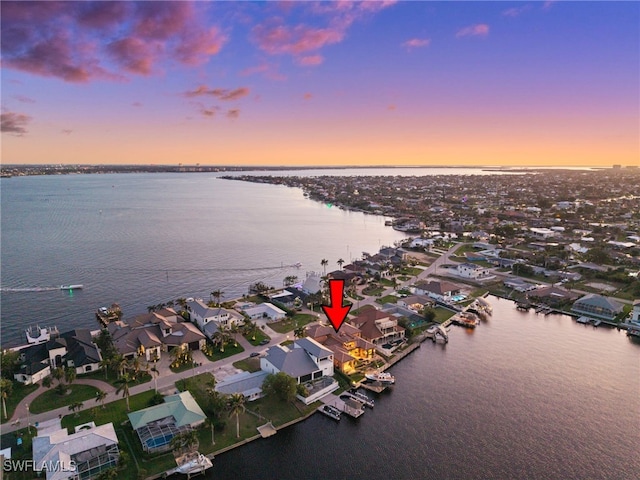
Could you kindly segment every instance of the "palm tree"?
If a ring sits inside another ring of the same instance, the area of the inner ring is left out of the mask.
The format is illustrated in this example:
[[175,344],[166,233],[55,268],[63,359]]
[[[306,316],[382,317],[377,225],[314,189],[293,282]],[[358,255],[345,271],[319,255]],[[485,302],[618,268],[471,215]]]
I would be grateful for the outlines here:
[[306,330],[304,326],[298,326],[294,329],[293,333],[295,338],[300,339],[305,337],[305,330]]
[[99,366],[99,367],[104,369],[105,373],[105,380],[109,379],[108,378],[108,372],[109,368],[111,365],[111,358],[104,356],[102,360],[100,361]]
[[130,411],[129,399],[130,395],[130,384],[133,383],[133,380],[127,371],[118,379],[113,384],[117,386],[116,393],[117,396],[121,391],[126,401],[127,411]]
[[326,259],[322,259],[320,263],[323,268],[324,273],[326,276],[326,267],[329,263],[330,262]]
[[105,391],[98,389],[97,393],[96,394],[96,402],[100,402],[101,403],[103,410],[105,407],[105,400],[107,396],[107,394]]
[[222,331],[218,330],[212,336],[212,343],[216,346],[217,346],[221,353],[225,352],[224,351],[225,335]]
[[8,417],[6,407],[6,401],[12,393],[13,387],[13,382],[5,378],[0,378],[0,395],[2,399],[2,407],[5,420],[9,418]]
[[157,394],[158,389],[157,388],[157,377],[158,377],[160,373],[156,366],[156,362],[154,360],[154,363],[152,367],[148,368],[148,372],[153,376],[154,382],[154,389]]
[[82,409],[83,405],[83,403],[81,402],[74,402],[69,405],[69,410],[75,412],[75,416],[78,417],[79,415],[79,410]]
[[217,299],[217,305],[215,306],[219,306],[220,304],[220,300],[224,292],[219,289],[216,289],[210,293],[211,297]]
[[235,335],[240,332],[239,327],[236,322],[232,322],[230,326],[229,327],[229,332],[234,342],[234,347],[238,348],[237,336]]
[[77,375],[76,372],[75,368],[71,367],[67,367],[64,371],[64,376],[66,383],[70,385],[75,380]]
[[252,334],[251,339],[255,341],[256,337],[257,327],[257,323],[249,319],[245,319],[244,324],[244,329],[247,334]]
[[240,393],[234,393],[228,398],[228,402],[229,416],[235,415],[236,417],[237,438],[240,438],[239,425],[239,414],[244,413],[245,409],[245,400],[244,396]]
[[339,266],[342,271],[342,267],[345,262],[346,261],[341,258],[337,261],[337,263]]

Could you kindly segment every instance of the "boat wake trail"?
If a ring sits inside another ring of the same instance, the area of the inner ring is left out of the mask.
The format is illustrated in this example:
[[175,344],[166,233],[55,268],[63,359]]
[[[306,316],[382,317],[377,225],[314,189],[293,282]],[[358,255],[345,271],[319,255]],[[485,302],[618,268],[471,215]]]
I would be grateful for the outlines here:
[[60,290],[60,286],[56,287],[22,287],[18,288],[8,287],[0,287],[0,292],[40,292]]

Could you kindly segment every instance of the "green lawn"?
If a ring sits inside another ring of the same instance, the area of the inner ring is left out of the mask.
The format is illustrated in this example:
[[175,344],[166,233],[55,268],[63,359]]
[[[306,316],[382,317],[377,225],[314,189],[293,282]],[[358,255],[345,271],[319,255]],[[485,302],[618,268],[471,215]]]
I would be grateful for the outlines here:
[[93,401],[98,390],[95,387],[88,385],[73,384],[69,386],[66,394],[60,395],[54,387],[40,395],[30,404],[29,411],[34,414],[42,413],[72,404],[72,403]]
[[[11,456],[12,460],[31,460],[33,457],[32,444],[32,440],[37,434],[35,427],[31,427],[30,432],[25,428],[9,433],[3,434],[0,438],[0,449],[11,448]],[[8,480],[31,480],[37,477],[30,465],[29,467],[21,470],[4,473],[4,477]],[[20,437],[22,444],[17,446],[17,441]]]
[[2,423],[4,423],[13,416],[16,406],[20,404],[26,396],[37,389],[39,385],[25,385],[18,382],[14,382],[13,387],[12,394],[5,400],[8,418],[2,417]]
[[[103,381],[115,387],[117,387],[116,383],[117,379],[117,375],[109,371],[107,378],[106,379],[104,371],[96,371],[86,374],[78,375],[77,379],[93,379]],[[135,382],[131,383],[131,385],[137,385],[141,384],[146,383],[152,380],[151,374],[146,373],[142,373],[138,375]]]
[[454,315],[455,315],[455,312],[449,310],[441,307],[436,307],[435,309],[436,315],[434,319],[435,322],[439,323],[443,323]]
[[385,278],[381,278],[380,280],[380,284],[385,286],[388,287],[392,287],[394,284],[392,280]]
[[417,276],[418,275],[424,271],[425,270],[415,267],[403,267],[399,272],[403,275],[407,275],[411,277]]
[[173,364],[170,365],[170,369],[173,373],[177,373],[185,371],[194,368],[193,362],[189,362],[185,363],[181,363],[179,366],[175,367],[174,368]]
[[256,327],[255,333],[255,337],[254,334],[243,334],[244,338],[250,343],[254,346],[259,346],[261,341],[265,339],[270,341],[270,337],[260,329]]
[[318,318],[311,314],[298,313],[291,318],[286,318],[280,321],[268,324],[270,328],[279,333],[287,333],[293,331],[297,327],[306,325],[313,322]]
[[260,370],[260,363],[259,358],[255,357],[248,357],[248,358],[234,362],[233,366],[242,370],[253,373]]
[[379,286],[373,287],[368,286],[364,288],[362,293],[369,296],[375,296],[379,295],[385,290],[383,287]]
[[233,343],[230,343],[224,346],[224,350],[223,352],[217,347],[213,347],[213,354],[211,355],[206,354],[204,350],[205,356],[211,361],[215,361],[243,352],[244,348],[239,344],[235,347]]
[[[114,425],[119,425],[128,420],[125,398],[122,398],[117,401],[105,404],[105,409],[101,407],[100,403],[93,400],[85,403],[85,406],[92,405],[96,405],[96,409],[91,408],[80,412],[78,418],[74,414],[70,414],[63,417],[61,425],[65,428],[69,428],[81,424],[93,421],[98,425],[106,424],[113,421]],[[131,410],[133,412],[150,406],[150,401],[155,392],[153,389],[131,396],[129,399]]]
[[377,301],[375,302],[383,305],[386,303],[397,303],[398,299],[400,298],[394,295],[388,295],[375,300]]

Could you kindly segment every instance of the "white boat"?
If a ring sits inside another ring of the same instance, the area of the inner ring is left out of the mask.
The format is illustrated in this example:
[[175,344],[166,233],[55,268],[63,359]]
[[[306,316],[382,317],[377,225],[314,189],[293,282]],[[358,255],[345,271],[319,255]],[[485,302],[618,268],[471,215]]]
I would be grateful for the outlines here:
[[375,382],[379,382],[385,384],[395,384],[395,378],[390,374],[386,372],[380,372],[378,373],[371,373],[365,374],[365,377],[370,380]]
[[70,285],[62,285],[60,286],[60,290],[73,290],[82,289],[84,285],[80,284],[72,284]]
[[213,466],[210,459],[204,455],[196,452],[195,456],[189,457],[185,457],[182,462],[175,470],[176,473],[188,474],[199,473]]

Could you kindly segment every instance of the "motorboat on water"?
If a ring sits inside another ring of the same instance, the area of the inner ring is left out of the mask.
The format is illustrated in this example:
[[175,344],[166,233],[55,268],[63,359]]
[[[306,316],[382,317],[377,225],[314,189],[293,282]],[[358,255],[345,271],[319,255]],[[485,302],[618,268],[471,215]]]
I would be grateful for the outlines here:
[[390,374],[386,372],[379,372],[377,373],[369,373],[364,376],[369,380],[376,382],[379,382],[383,384],[395,384],[395,378]]
[[60,290],[74,290],[83,289],[83,285],[81,284],[72,284],[68,285],[62,285],[60,286]]
[[339,421],[341,417],[341,411],[337,408],[331,405],[324,405],[318,409],[320,412],[329,417],[335,420]]

